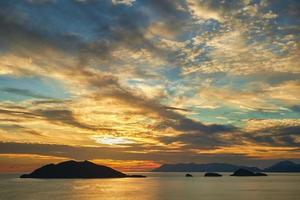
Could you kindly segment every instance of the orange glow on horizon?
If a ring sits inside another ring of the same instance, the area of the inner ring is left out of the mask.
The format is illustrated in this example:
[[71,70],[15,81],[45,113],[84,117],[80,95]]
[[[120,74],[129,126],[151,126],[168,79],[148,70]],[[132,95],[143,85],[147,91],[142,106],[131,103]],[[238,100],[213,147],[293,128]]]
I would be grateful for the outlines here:
[[[71,158],[57,157],[51,156],[47,156],[32,154],[0,154],[0,173],[13,173],[26,172],[30,172],[37,168],[50,163],[57,163],[69,160],[73,160]],[[95,164],[104,165],[120,171],[125,172],[144,172],[149,171],[160,166],[160,164],[153,161],[147,160],[143,161],[135,160],[121,160],[101,159],[89,160]]]

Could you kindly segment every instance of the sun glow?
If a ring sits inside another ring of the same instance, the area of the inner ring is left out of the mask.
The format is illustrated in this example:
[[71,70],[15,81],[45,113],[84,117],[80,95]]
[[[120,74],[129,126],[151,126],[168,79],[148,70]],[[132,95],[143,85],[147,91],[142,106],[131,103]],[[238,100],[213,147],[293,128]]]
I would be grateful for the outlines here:
[[97,143],[109,145],[117,145],[126,144],[130,144],[134,143],[134,142],[128,139],[121,137],[105,136],[95,136],[93,137]]

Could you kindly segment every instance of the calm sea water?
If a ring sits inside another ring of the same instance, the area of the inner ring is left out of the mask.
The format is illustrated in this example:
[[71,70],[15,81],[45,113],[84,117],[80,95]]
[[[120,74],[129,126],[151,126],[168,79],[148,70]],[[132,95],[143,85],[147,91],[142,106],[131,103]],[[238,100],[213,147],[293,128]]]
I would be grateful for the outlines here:
[[227,174],[223,173],[224,177],[203,177],[203,173],[193,173],[194,177],[190,178],[184,177],[184,173],[137,173],[146,175],[149,177],[138,179],[132,178],[110,179],[90,179],[86,180],[82,179],[64,180],[20,179],[15,175],[0,175],[0,199],[3,200],[101,200],[201,200],[236,200],[300,200],[300,173],[291,173],[287,174],[279,173],[269,173],[269,177],[231,177]]

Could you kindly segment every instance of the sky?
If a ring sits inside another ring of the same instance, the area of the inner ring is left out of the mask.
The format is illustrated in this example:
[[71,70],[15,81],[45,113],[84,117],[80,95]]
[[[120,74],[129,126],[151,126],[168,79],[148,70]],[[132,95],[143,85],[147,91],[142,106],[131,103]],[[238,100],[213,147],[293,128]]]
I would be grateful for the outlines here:
[[300,24],[300,1],[296,0],[93,0],[11,0],[0,2],[0,172],[14,172],[29,171],[43,164],[68,160],[89,160],[125,171],[147,171],[166,163],[199,163],[222,162],[263,167],[280,160],[300,161]]

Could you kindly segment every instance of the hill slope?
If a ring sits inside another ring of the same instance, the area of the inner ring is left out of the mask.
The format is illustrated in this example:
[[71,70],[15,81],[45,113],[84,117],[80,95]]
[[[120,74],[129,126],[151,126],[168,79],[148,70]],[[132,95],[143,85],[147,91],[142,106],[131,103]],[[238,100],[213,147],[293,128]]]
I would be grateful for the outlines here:
[[264,169],[263,171],[270,172],[300,172],[300,164],[297,164],[291,161],[284,161],[277,163],[269,167]]
[[136,175],[130,176],[106,166],[94,164],[94,163],[87,161],[79,162],[71,160],[69,161],[63,162],[56,164],[49,164],[35,170],[32,173],[28,174],[24,174],[19,178],[113,178],[134,177],[145,177],[143,176]]

